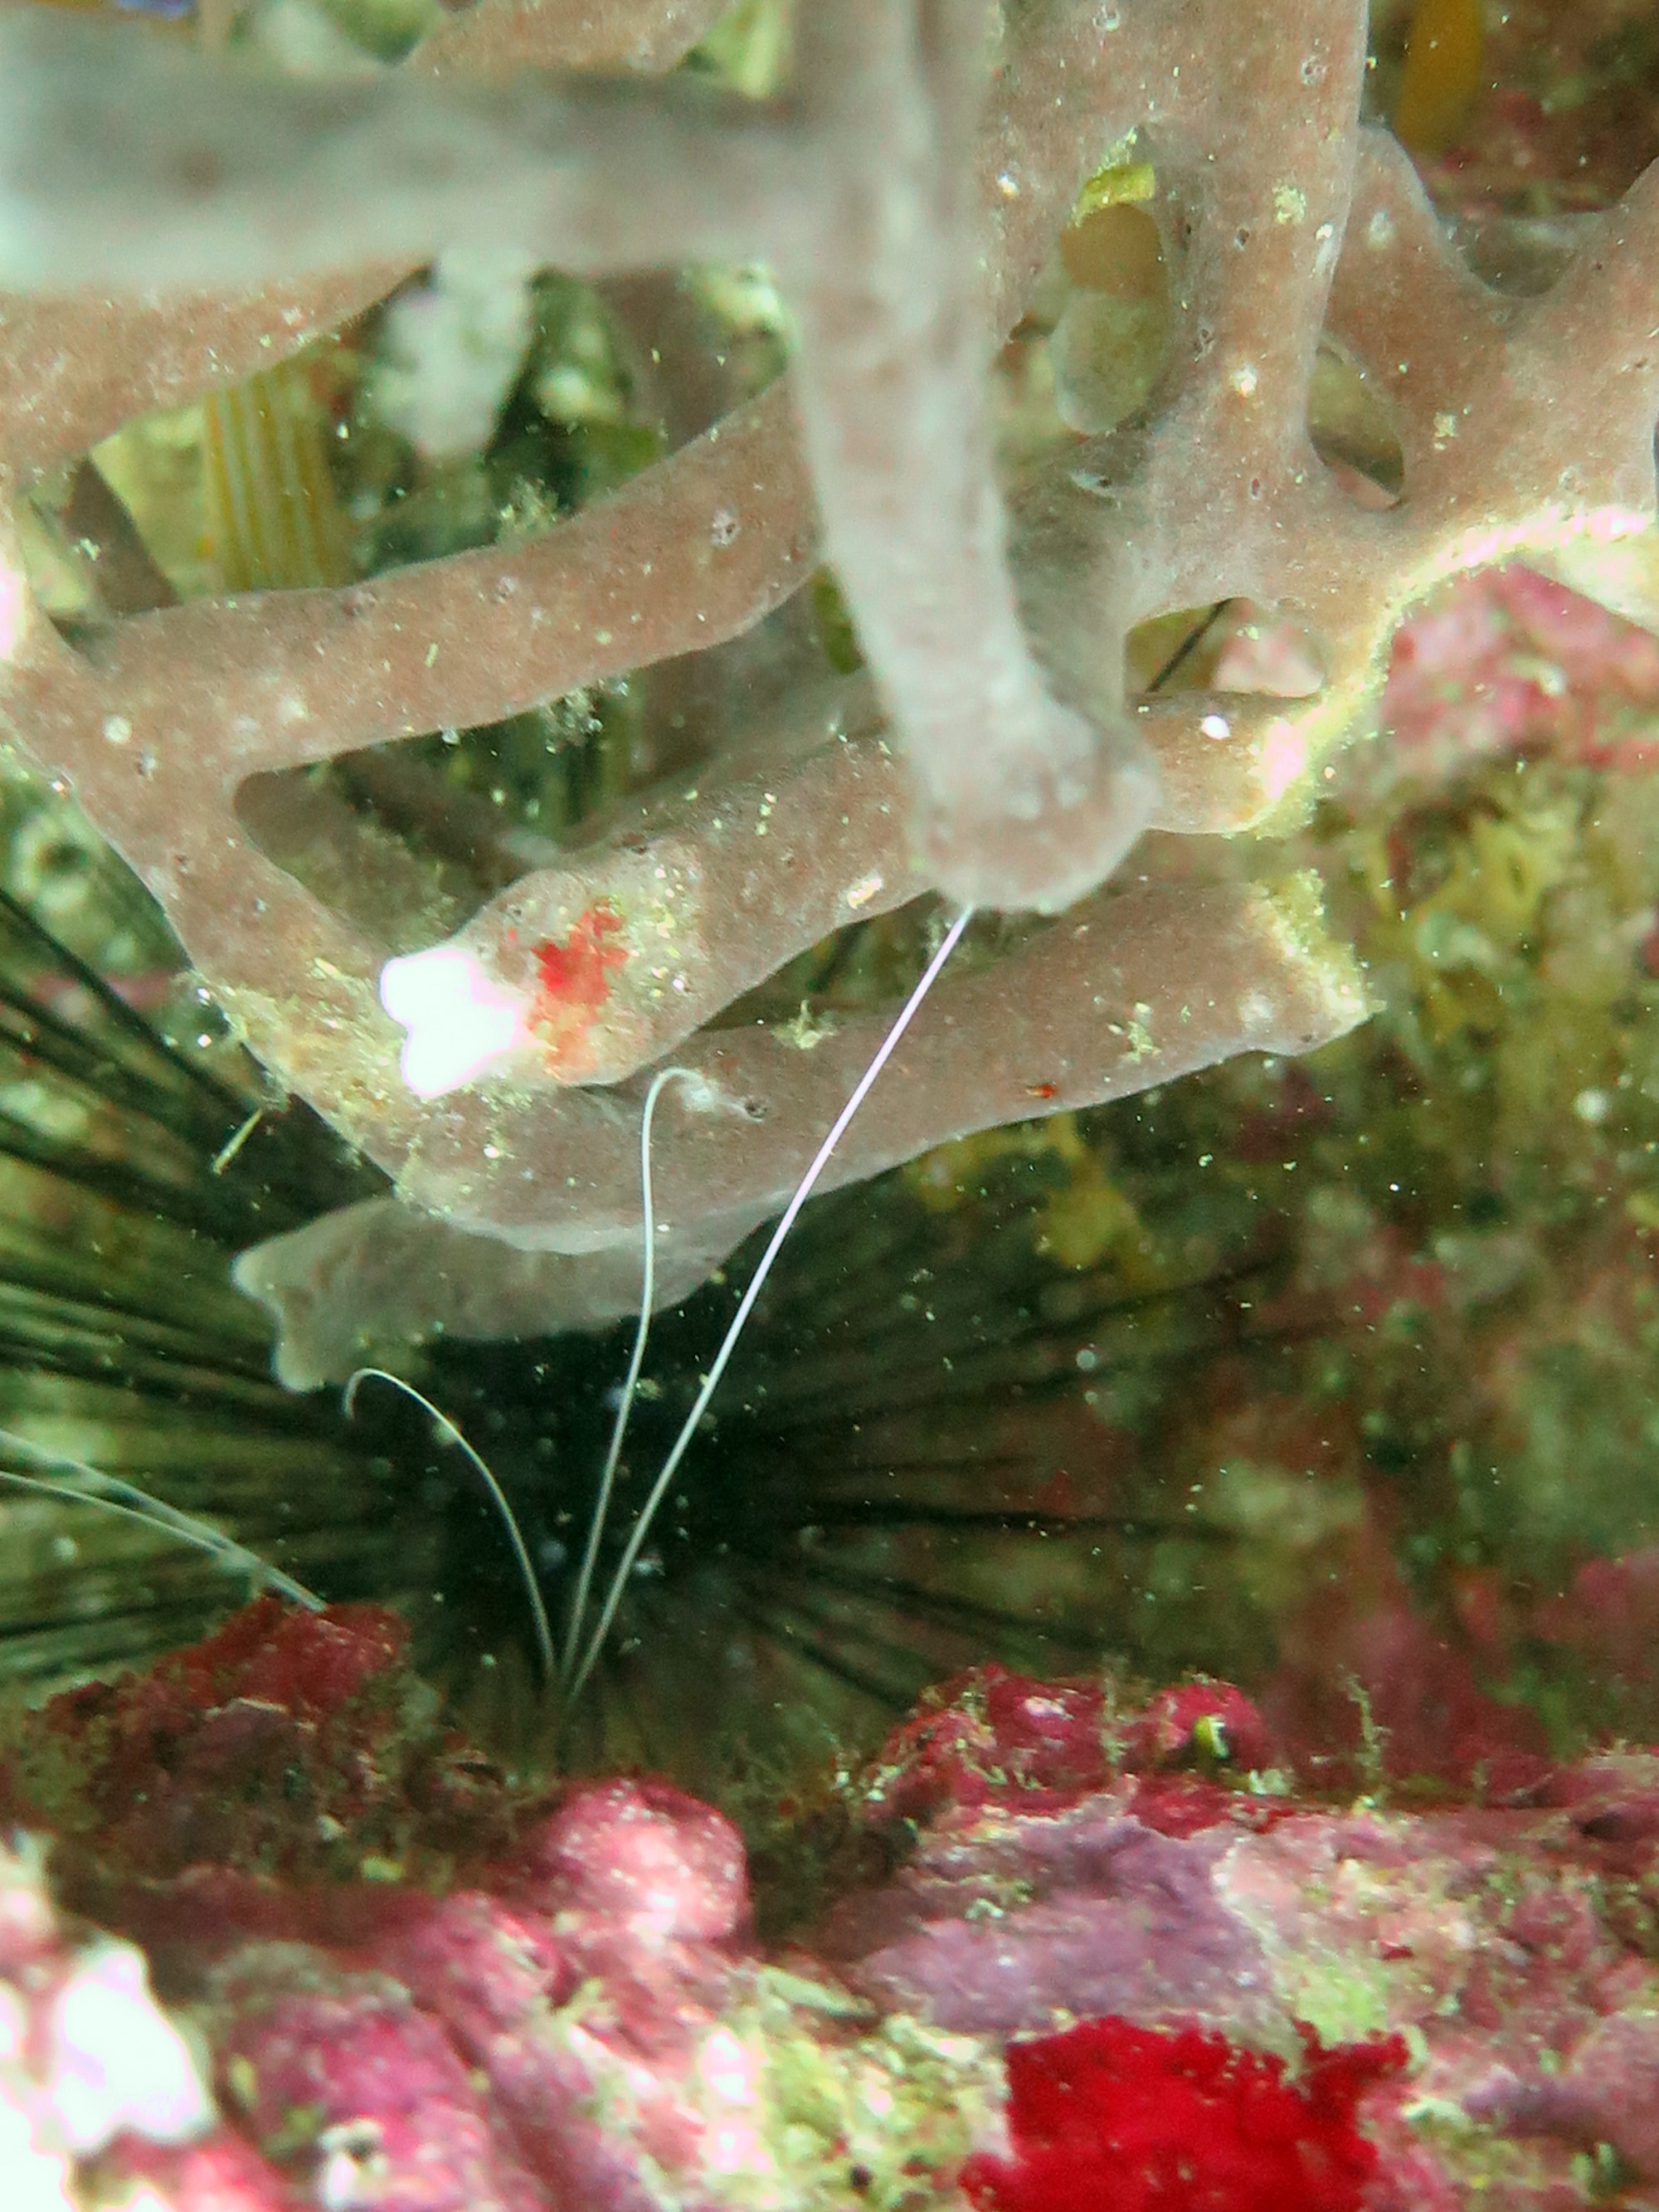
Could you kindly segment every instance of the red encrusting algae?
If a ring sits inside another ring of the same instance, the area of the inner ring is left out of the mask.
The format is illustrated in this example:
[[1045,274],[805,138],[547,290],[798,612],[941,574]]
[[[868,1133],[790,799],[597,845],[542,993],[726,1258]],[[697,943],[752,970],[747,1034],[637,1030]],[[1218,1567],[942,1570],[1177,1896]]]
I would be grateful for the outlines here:
[[981,2212],[1356,2212],[1378,2154],[1355,2121],[1358,2101],[1369,2084],[1405,2069],[1407,2046],[1397,2034],[1327,2050],[1311,2029],[1303,2029],[1305,2063],[1301,2080],[1287,2079],[1284,2060],[1193,2027],[1164,2030],[1113,2017],[1084,2022],[1059,2034],[1012,2044],[1007,2057],[1012,2159],[978,2154],[962,2175],[965,2193]]
[[[495,1769],[441,1719],[434,1698],[409,1667],[407,1626],[386,1607],[353,1603],[306,1613],[266,1596],[234,1614],[216,1633],[141,1672],[67,1691],[17,1724],[0,1760],[0,1818],[58,1835],[53,1876],[83,1909],[148,1937],[178,1918],[166,1900],[196,1888],[182,1917],[199,1917],[204,1881],[228,1923],[245,1913],[272,1927],[252,1905],[256,1893],[270,1909],[313,1884],[361,1880],[364,1860],[383,1861],[416,1880],[452,1875],[454,1863],[501,1850],[514,1832],[514,1799]],[[282,1911],[271,1933],[310,1917]]]

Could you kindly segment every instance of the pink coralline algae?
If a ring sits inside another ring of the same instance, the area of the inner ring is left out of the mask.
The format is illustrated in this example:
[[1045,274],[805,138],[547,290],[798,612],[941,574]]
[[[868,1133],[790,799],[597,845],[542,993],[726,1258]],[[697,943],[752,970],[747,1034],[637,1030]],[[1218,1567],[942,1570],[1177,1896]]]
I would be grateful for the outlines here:
[[534,2212],[546,2201],[517,2157],[510,2138],[438,2020],[418,2008],[407,1988],[381,1974],[347,1972],[296,1947],[251,1948],[234,1956],[212,1987],[222,2024],[216,2039],[222,2077],[243,2124],[274,2161],[308,2166],[312,2192],[323,2205],[376,2203],[399,2212]]
[[[159,1863],[149,1835],[118,1821],[64,1840],[76,1887],[98,1889],[113,1938],[64,1920],[24,1859],[0,1892],[0,2118],[45,2178],[28,2212],[141,2203],[148,2212],[718,2212],[979,2207],[984,2212],[1562,2212],[1589,2203],[1650,2208],[1659,2185],[1659,1979],[1651,1929],[1659,1862],[1659,1753],[1605,1752],[1472,1803],[1468,1790],[1331,1799],[1298,1772],[1252,1703],[1228,1684],[1190,1682],[1135,1700],[1102,1680],[1042,1684],[988,1668],[959,1677],[896,1732],[851,1800],[882,1869],[778,1955],[756,1939],[743,1845],[725,1817],[665,1783],[620,1778],[489,1804],[480,1850],[441,1857],[404,1798],[408,1863],[377,1857],[340,1813],[331,1869],[277,1847],[261,1754],[211,1768],[222,1803],[248,1789],[259,1814],[247,1834],[211,1831],[222,1856]],[[316,1668],[292,1666],[290,1618],[262,1605],[197,1651],[108,1692],[116,1711],[169,1711],[146,1777],[132,1727],[92,1731],[74,1699],[18,1724],[12,1809],[48,1827],[17,1781],[58,1762],[59,1808],[103,1804],[117,1765],[135,1798],[198,1768],[173,1697],[181,1680],[205,1686],[198,1735],[220,1743],[223,1693],[256,1682],[287,1725],[319,1719]],[[432,1726],[373,1613],[342,1609],[308,1632],[335,1656],[332,1757],[344,1761],[367,1714],[404,1713],[422,1756],[375,1738],[383,1791],[363,1801],[367,1837],[384,1841],[398,1788],[430,1766]],[[137,1928],[173,2018],[149,1995]]]
[[1522,751],[1543,753],[1583,766],[1649,771],[1659,763],[1653,717],[1659,694],[1659,639],[1518,564],[1462,580],[1402,626],[1395,641],[1382,711],[1392,738],[1389,773],[1431,778],[1456,775],[1474,759]]
[[1168,1828],[1194,1819],[1206,1826],[1213,1816],[1213,1793],[1200,1778],[1171,1771],[1198,1753],[1233,1760],[1243,1771],[1267,1764],[1267,1738],[1256,1707],[1231,1685],[1198,1682],[1158,1692],[1133,1712],[1115,1713],[1099,1682],[1041,1685],[987,1664],[941,1686],[890,1740],[869,1786],[870,1801],[894,1817],[922,1820],[946,1803],[960,1808],[1018,1805],[1024,1812],[1058,1808],[1121,1773],[1140,1778],[1133,1802],[1136,1816],[1151,1828]]

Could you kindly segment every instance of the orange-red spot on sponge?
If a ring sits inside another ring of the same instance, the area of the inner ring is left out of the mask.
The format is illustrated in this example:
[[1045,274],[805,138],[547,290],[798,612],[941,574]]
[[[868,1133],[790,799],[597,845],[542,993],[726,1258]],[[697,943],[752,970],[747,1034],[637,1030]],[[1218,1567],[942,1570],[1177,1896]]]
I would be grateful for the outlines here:
[[611,904],[601,902],[580,916],[563,941],[546,940],[532,947],[537,980],[530,1024],[566,1065],[568,1073],[580,1074],[570,1063],[574,1048],[578,1049],[604,1008],[611,993],[610,972],[624,965],[629,956],[625,944],[613,941],[623,933],[623,919]]

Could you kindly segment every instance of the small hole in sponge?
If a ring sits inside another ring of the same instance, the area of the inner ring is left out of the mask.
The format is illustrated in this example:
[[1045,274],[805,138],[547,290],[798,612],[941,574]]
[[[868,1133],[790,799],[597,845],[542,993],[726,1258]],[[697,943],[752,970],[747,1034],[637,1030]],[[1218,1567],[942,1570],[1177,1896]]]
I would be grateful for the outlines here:
[[1132,630],[1126,644],[1126,683],[1131,696],[1146,697],[1195,691],[1294,698],[1311,696],[1323,688],[1323,670],[1316,643],[1309,631],[1293,618],[1278,616],[1242,598],[1206,607],[1176,611],[1155,617]]
[[1060,239],[1060,258],[1073,283],[1088,291],[1138,299],[1154,295],[1167,283],[1158,230],[1151,215],[1141,205],[1120,201],[1096,207],[1064,229]]
[[1143,207],[1117,202],[1094,209],[1061,234],[1059,258],[1069,282],[1064,307],[1048,342],[1056,406],[1066,426],[1084,434],[1105,433],[1144,405],[1168,363],[1174,329],[1168,272],[1157,225]]
[[1322,338],[1309,391],[1308,432],[1315,450],[1342,488],[1362,507],[1378,510],[1397,505],[1406,488],[1404,455],[1388,408],[1352,358],[1332,340]]

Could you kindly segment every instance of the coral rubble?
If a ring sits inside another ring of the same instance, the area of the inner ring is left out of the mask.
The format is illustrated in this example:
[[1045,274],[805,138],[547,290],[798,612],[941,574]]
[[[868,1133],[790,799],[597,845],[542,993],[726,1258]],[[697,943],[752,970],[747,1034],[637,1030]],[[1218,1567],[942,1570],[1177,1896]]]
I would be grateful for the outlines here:
[[[52,1863],[120,1932],[140,1928],[180,2030],[156,2010],[129,1939],[90,1938],[48,1899],[35,1860],[9,1861],[4,1973],[20,2025],[4,2082],[15,2133],[41,2171],[41,2207],[102,2203],[142,2181],[168,2212],[280,2207],[731,2208],[1105,2206],[1109,2212],[1389,2212],[1391,2207],[1644,2205],[1659,2169],[1648,2111],[1659,2063],[1650,1919],[1659,1833],[1655,1756],[1626,1752],[1535,1771],[1506,1792],[1331,1798],[1285,1763],[1259,1713],[1230,1686],[1196,1682],[1140,1702],[1100,1681],[1045,1684],[985,1668],[939,1691],[858,1780],[852,1802],[875,1855],[825,1918],[769,1951],[756,1941],[742,1843],[722,1816],[666,1784],[628,1778],[515,1796],[507,1834],[497,1796],[458,1853],[383,1860],[384,1817],[373,1803],[287,1786],[254,1732],[227,1747],[228,1716],[306,1731],[326,1705],[341,1729],[334,1754],[389,1767],[384,1714],[412,1711],[404,1664],[364,1613],[301,1624],[263,1601],[213,1643],[124,1686],[131,1715],[157,1698],[174,1717],[142,1768],[137,1727],[100,1736],[70,1698],[13,1729],[10,1809],[40,1821],[48,1771],[66,1827]],[[138,1799],[157,1790],[178,1847],[165,1865],[131,1823],[76,1833],[70,1808],[104,1801],[117,1774]],[[180,1821],[195,1761],[180,1683],[202,1690],[198,1734],[221,1745],[194,1825]],[[216,2117],[186,2051],[207,2053]]]

